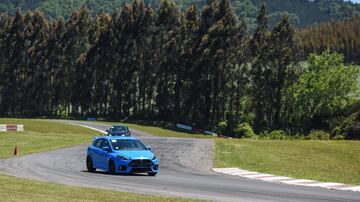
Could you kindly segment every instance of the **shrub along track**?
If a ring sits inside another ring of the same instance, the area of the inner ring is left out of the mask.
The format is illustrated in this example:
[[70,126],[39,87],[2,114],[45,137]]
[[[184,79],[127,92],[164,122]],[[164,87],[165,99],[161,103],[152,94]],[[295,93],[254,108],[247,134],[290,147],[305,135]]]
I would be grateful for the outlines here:
[[[12,158],[0,161],[0,172],[10,175],[20,177],[40,180],[69,185],[77,185],[123,191],[135,192],[158,195],[170,195],[200,199],[220,201],[358,201],[360,197],[359,193],[342,191],[328,190],[317,188],[301,187],[281,184],[271,183],[222,175],[211,172],[213,147],[213,139],[170,138],[156,137],[143,132],[132,130],[132,134],[137,137],[142,139],[145,144],[152,146],[153,150],[160,160],[160,173],[155,177],[150,177],[146,175],[109,175],[103,172],[91,173],[86,172],[85,163],[87,145],[83,145],[59,150],[28,155],[16,158]],[[79,123],[102,130],[108,129],[108,125],[91,122],[87,122],[65,121],[71,123]]]

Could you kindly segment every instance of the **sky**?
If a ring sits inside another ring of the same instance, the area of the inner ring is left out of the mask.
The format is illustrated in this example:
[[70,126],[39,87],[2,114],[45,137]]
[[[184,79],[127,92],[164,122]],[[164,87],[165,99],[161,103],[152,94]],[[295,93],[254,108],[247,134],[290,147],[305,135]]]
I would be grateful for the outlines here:
[[360,3],[360,0],[352,0],[352,2]]

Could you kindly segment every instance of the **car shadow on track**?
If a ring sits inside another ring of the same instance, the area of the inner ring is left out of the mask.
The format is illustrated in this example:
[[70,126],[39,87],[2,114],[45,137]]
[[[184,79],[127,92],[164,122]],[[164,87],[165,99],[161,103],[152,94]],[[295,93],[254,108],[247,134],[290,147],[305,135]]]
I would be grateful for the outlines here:
[[81,170],[81,172],[86,173],[90,173],[100,175],[116,176],[133,176],[148,177],[152,177],[148,175],[149,174],[143,173],[120,173],[112,174],[105,171],[100,171],[90,172],[86,170]]

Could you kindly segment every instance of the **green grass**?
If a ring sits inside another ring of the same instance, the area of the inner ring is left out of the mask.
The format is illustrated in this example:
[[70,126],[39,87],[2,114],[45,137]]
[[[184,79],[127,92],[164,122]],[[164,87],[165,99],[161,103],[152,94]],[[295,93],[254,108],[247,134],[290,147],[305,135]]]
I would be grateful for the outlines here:
[[299,178],[311,179],[323,181],[360,185],[360,141],[320,141],[280,140],[234,140],[218,139],[216,141],[215,158],[214,167],[237,167],[248,170],[284,176]]
[[169,129],[163,128],[157,126],[153,126],[137,124],[129,123],[109,122],[101,122],[103,123],[111,125],[121,124],[126,125],[131,129],[129,130],[133,129],[141,131],[147,132],[155,136],[166,137],[188,138],[214,138],[214,136],[201,134],[194,134],[194,133],[178,131]]
[[68,186],[22,179],[0,175],[0,201],[24,202],[31,201],[37,202],[70,201],[88,202],[97,201],[105,202],[108,201],[127,201],[125,202],[148,201],[160,202],[191,201],[195,200],[189,200],[172,197],[167,197],[153,196],[129,193],[110,191],[106,190],[82,187]]
[[90,143],[93,137],[97,133],[92,130],[85,128],[63,123],[32,119],[6,119],[0,118],[0,124],[24,124],[24,132],[5,132],[0,133],[0,158],[4,158],[12,156],[14,151],[15,146],[18,146],[21,155],[55,149],[86,143]]

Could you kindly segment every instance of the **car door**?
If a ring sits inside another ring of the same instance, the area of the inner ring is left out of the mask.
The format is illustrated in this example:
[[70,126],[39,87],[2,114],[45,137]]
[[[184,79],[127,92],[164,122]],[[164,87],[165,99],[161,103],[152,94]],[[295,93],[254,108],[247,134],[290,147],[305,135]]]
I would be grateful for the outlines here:
[[93,162],[94,167],[97,168],[101,168],[104,166],[101,163],[101,158],[99,157],[101,157],[100,153],[102,152],[101,146],[103,141],[104,141],[103,137],[102,139],[99,139],[95,142],[93,147],[92,148],[91,155]]
[[101,167],[105,170],[109,169],[108,168],[108,162],[109,156],[109,152],[102,149],[102,148],[106,147],[110,148],[110,144],[109,144],[108,140],[104,139],[103,140],[101,143],[101,147],[99,148],[98,157],[99,164],[101,164]]

